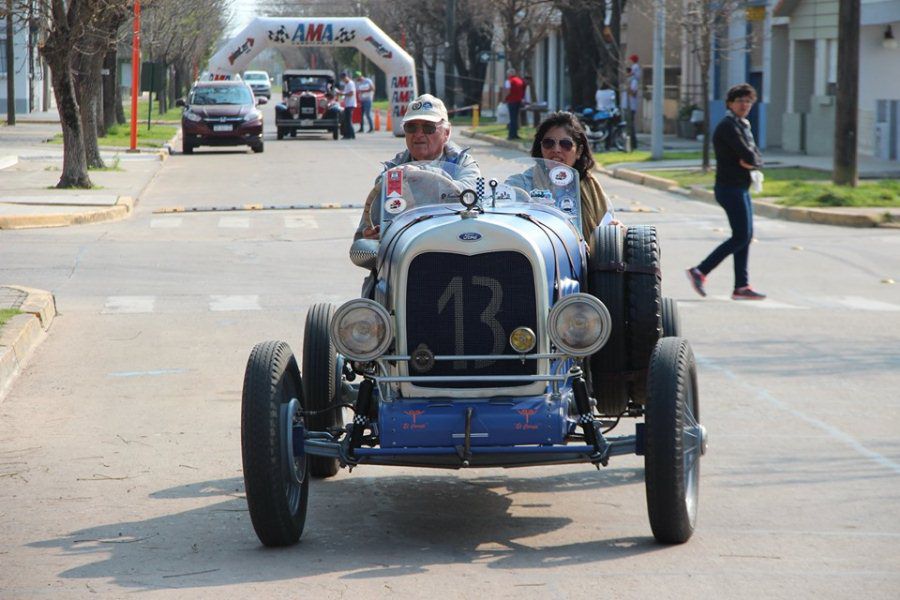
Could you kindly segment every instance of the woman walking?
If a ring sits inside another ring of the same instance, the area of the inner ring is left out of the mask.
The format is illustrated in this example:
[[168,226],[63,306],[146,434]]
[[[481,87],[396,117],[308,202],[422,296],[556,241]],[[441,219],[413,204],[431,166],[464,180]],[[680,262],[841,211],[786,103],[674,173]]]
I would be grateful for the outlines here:
[[715,198],[725,211],[732,231],[731,237],[716,248],[698,265],[687,270],[688,279],[697,293],[705,297],[706,276],[729,255],[733,255],[734,269],[734,285],[732,300],[763,300],[766,295],[756,291],[749,285],[748,264],[749,247],[753,234],[753,219],[752,204],[749,190],[752,179],[751,173],[762,166],[761,154],[756,146],[747,117],[756,99],[756,92],[750,84],[743,83],[729,88],[726,98],[727,114],[714,130],[713,143],[716,157]]

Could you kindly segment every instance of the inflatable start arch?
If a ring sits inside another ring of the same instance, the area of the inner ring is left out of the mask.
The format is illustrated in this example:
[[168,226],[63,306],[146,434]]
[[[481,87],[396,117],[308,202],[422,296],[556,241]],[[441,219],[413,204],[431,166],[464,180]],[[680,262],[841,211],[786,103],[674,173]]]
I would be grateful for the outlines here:
[[258,17],[223,47],[211,58],[208,70],[213,77],[240,73],[258,53],[268,47],[351,46],[356,48],[386,73],[394,135],[402,135],[402,116],[405,112],[406,106],[416,95],[415,65],[412,57],[399,46],[368,18],[276,18]]

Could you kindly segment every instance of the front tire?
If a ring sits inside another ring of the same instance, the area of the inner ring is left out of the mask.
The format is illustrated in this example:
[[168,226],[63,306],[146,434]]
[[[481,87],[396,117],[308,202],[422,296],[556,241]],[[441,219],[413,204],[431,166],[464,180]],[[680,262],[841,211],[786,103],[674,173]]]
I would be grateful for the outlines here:
[[[304,392],[307,410],[313,413],[317,411],[326,411],[316,414],[310,414],[307,420],[308,428],[312,431],[322,431],[335,427],[339,428],[343,426],[343,417],[341,409],[335,407],[337,380],[336,369],[337,355],[331,339],[330,325],[334,312],[334,307],[327,303],[319,303],[312,306],[307,314],[304,335],[302,365]],[[339,468],[339,462],[337,458],[310,456],[310,472],[312,476],[326,478],[335,475]]]
[[620,125],[616,127],[613,133],[613,143],[617,150],[621,152],[625,152],[627,147],[628,133],[625,126]]
[[284,128],[278,127],[276,132],[276,136],[277,140],[282,140],[285,136],[285,132]]
[[264,151],[264,143],[263,141],[259,141],[251,146],[252,151],[255,153],[263,153]]
[[307,453],[295,457],[293,441],[294,424],[302,424],[303,397],[301,377],[293,354],[286,342],[268,341],[256,345],[251,352],[245,373],[242,401],[241,430],[242,452],[245,489],[251,521],[259,539],[265,546],[287,546],[297,542],[304,528],[308,502],[309,473]]
[[332,134],[333,140],[338,140],[339,138],[339,128],[340,127],[336,126],[332,129]]
[[[661,295],[660,252],[656,229],[654,226],[633,226],[628,228],[625,238],[625,251],[627,264],[642,271],[630,271],[626,273],[626,291],[628,310],[627,340],[629,369],[633,372],[642,372],[647,369],[651,353],[661,336],[662,327],[661,316]],[[647,395],[646,382],[642,376],[632,380],[630,393],[633,400],[639,404],[645,404]]]
[[183,141],[183,154],[189,155],[194,153],[195,146],[187,141]]
[[660,542],[669,544],[684,543],[692,536],[696,523],[699,493],[700,458],[705,446],[705,432],[699,424],[699,399],[697,387],[695,360],[689,344],[684,338],[662,338],[657,344],[651,358],[648,379],[648,398],[645,416],[645,483],[649,518],[654,537]]

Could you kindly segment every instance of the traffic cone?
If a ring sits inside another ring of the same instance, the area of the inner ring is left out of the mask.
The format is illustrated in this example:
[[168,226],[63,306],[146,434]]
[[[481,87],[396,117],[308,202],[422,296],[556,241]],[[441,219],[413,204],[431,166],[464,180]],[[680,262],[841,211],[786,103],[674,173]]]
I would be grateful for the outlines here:
[[379,131],[381,130],[380,119],[380,110],[375,110],[374,121],[374,129],[375,131]]
[[390,108],[386,114],[386,129],[389,133],[393,131]]

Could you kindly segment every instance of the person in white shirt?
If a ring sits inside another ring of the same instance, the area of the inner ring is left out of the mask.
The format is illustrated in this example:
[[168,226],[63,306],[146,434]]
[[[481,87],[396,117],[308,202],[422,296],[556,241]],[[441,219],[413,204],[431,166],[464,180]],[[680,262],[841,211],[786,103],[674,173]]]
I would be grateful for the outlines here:
[[359,71],[355,71],[354,76],[361,107],[361,116],[360,127],[358,132],[362,134],[364,127],[364,120],[368,120],[368,132],[371,133],[374,129],[372,114],[372,104],[374,97],[375,87],[374,83],[370,78],[366,77]]
[[355,130],[352,123],[352,114],[357,105],[356,90],[356,86],[347,71],[341,71],[342,86],[339,93],[344,98],[343,131],[342,139],[355,139]]

